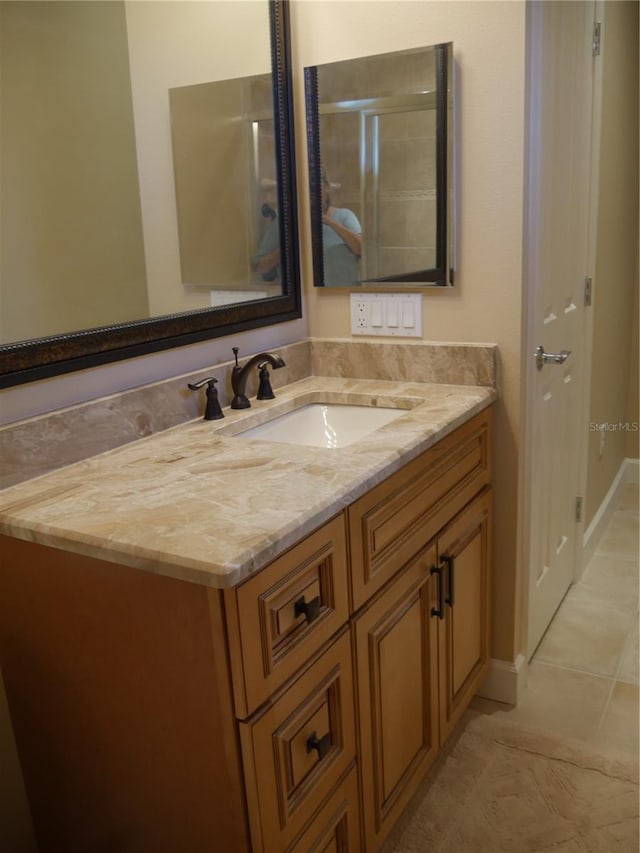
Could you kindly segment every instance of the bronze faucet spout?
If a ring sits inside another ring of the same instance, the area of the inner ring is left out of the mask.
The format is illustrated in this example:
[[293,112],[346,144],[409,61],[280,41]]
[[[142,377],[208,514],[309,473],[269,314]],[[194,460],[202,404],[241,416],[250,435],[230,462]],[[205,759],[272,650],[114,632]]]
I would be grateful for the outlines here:
[[234,396],[230,405],[230,409],[242,409],[249,408],[251,404],[246,396],[246,385],[249,374],[252,368],[264,362],[268,363],[275,369],[285,366],[285,362],[280,356],[269,353],[261,353],[253,356],[246,364],[241,367],[238,364],[238,347],[233,347],[236,363],[232,369],[231,378],[232,389]]

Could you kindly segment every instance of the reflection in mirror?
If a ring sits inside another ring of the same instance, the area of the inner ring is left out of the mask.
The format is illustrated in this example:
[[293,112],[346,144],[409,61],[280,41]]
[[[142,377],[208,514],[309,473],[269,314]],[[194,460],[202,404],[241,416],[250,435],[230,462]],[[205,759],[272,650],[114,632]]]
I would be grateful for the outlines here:
[[[277,213],[277,192],[271,78],[268,74],[177,88],[169,90],[173,155],[182,282],[185,286],[209,290],[212,306],[281,294]],[[274,263],[264,263],[264,257],[275,252]]]
[[0,387],[301,316],[300,315],[287,8],[284,0],[149,0],[143,3],[119,0],[22,2],[0,2],[0,106],[2,113],[0,164]]
[[305,68],[305,76],[314,273],[315,286],[358,286],[383,282],[453,284],[451,208],[453,163],[452,158],[452,44],[444,44]]

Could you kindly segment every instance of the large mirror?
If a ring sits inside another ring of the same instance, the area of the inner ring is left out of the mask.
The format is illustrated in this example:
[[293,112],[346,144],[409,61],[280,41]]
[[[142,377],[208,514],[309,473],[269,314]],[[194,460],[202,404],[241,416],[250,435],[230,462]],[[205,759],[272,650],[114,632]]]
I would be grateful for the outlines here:
[[314,285],[328,287],[355,287],[397,284],[452,285],[453,281],[453,46],[449,43],[308,67],[305,74]]
[[92,2],[2,0],[0,8],[0,387],[301,317],[300,305],[287,0],[96,0]]

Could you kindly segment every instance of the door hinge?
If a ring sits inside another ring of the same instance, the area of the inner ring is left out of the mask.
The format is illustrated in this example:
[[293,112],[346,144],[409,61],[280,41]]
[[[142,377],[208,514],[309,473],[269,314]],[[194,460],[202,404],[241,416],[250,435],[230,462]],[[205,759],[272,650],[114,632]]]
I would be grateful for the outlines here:
[[592,48],[592,52],[594,57],[600,55],[601,49],[601,22],[597,21],[594,25],[593,31]]
[[577,495],[575,502],[575,520],[577,524],[582,521],[583,497]]
[[584,282],[584,306],[592,306],[592,277],[586,276]]

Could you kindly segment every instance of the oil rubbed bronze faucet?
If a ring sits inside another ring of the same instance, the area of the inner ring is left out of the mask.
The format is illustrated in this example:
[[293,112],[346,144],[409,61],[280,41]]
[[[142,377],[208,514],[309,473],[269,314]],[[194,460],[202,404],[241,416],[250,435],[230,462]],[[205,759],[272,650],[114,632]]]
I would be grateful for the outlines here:
[[234,396],[230,405],[230,409],[246,409],[251,405],[245,393],[247,380],[250,370],[256,365],[260,367],[260,385],[256,399],[273,399],[274,395],[269,382],[266,366],[268,363],[275,369],[285,366],[284,360],[279,356],[268,353],[261,353],[254,356],[241,368],[238,364],[239,347],[232,347],[235,358],[235,365],[232,369],[231,380],[232,389]]
[[206,406],[204,416],[204,420],[215,420],[225,418],[222,411],[215,386],[218,380],[212,377],[208,377],[195,383],[187,383],[190,390],[197,390],[206,384],[207,385],[206,396]]

